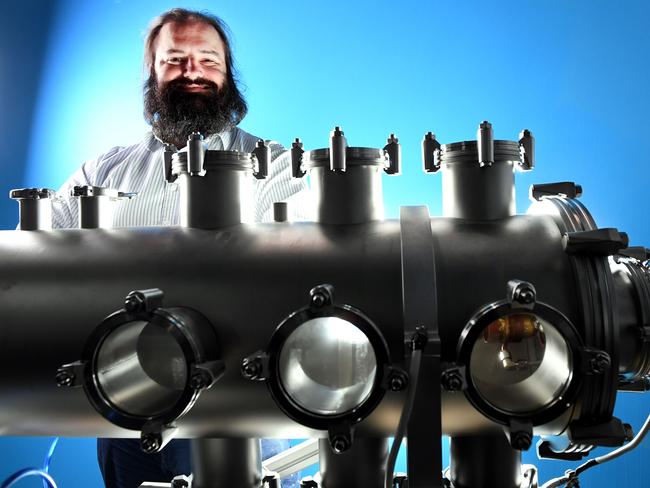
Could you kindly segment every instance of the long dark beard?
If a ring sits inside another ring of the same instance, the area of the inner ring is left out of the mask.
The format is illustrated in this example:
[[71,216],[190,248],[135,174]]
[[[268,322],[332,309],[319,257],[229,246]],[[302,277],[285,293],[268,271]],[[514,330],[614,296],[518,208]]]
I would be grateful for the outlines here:
[[[151,76],[145,85],[144,96],[144,111],[145,119],[151,124],[155,135],[163,141],[174,144],[178,147],[184,146],[189,135],[194,132],[199,132],[206,137],[237,125],[246,113],[247,109],[246,104],[237,88],[231,89],[229,83],[225,83],[221,89],[212,81],[204,79],[191,80],[183,78],[172,80],[159,87],[154,76]],[[190,84],[198,84],[207,86],[208,90],[201,92],[186,92],[183,87]]]

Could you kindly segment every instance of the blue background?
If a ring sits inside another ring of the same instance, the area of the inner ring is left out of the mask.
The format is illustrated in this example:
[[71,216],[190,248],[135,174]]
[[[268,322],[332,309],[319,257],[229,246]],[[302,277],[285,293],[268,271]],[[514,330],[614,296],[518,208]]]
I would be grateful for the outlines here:
[[[583,200],[601,227],[614,226],[629,233],[633,244],[650,245],[648,183],[650,110],[650,54],[650,4],[645,1],[552,0],[538,1],[403,1],[398,5],[390,1],[264,2],[245,0],[180,2],[4,0],[0,24],[0,140],[4,152],[0,160],[0,194],[19,186],[57,186],[86,159],[92,158],[112,146],[136,142],[146,128],[141,115],[142,39],[150,18],[172,6],[208,9],[224,18],[234,33],[234,51],[251,110],[241,126],[247,131],[288,144],[299,135],[307,148],[326,147],[329,129],[341,125],[351,145],[382,147],[388,134],[395,131],[403,146],[404,167],[402,176],[384,179],[387,216],[396,217],[400,205],[427,204],[433,216],[440,213],[440,176],[421,174],[420,142],[424,133],[432,129],[443,143],[472,138],[481,119],[493,122],[496,138],[515,139],[522,128],[531,128],[537,140],[538,165],[532,173],[517,175],[518,209],[527,209],[527,189],[533,182],[578,181],[585,189]],[[92,439],[62,439],[51,469],[62,488],[101,486]],[[585,474],[583,487],[648,486],[650,441],[631,454]],[[22,466],[40,464],[48,439],[0,438],[0,480]],[[628,394],[620,396],[616,414],[638,428],[650,409],[650,397]],[[560,474],[569,466],[565,463],[539,462],[528,452],[524,461],[538,463],[542,481]],[[18,216],[14,202],[0,199],[0,228],[14,228]],[[25,481],[21,486],[41,486],[34,481]]]

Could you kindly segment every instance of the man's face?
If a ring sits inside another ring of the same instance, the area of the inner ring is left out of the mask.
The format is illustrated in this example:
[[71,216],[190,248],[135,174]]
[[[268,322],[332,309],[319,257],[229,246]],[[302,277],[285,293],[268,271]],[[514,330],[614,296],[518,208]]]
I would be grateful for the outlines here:
[[151,74],[144,87],[144,117],[152,126],[154,134],[163,141],[174,144],[180,149],[184,147],[189,135],[197,131],[206,137],[237,125],[247,112],[247,105],[226,65],[226,47],[218,32],[212,25],[203,22],[175,23],[163,24],[153,47],[154,57]]
[[168,82],[175,80],[183,80],[182,89],[188,93],[201,93],[211,90],[205,81],[209,81],[215,83],[219,89],[223,88],[226,78],[227,69],[225,55],[225,46],[219,34],[214,27],[202,22],[193,22],[181,24],[171,22],[163,25],[157,37],[155,45],[154,69],[159,90]]

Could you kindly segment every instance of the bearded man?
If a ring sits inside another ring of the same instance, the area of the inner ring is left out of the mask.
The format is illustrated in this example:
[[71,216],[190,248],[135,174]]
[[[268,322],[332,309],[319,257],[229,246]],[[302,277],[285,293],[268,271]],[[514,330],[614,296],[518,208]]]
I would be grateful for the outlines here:
[[[236,127],[247,113],[247,105],[237,86],[227,26],[218,18],[209,14],[174,8],[153,20],[145,40],[144,67],[148,76],[144,88],[144,116],[152,128],[139,143],[126,147],[114,147],[94,160],[85,162],[80,169],[69,178],[58,192],[64,203],[54,206],[53,224],[55,228],[78,227],[77,200],[69,196],[72,187],[88,185],[111,188],[128,193],[137,192],[137,198],[117,202],[114,218],[114,227],[179,225],[179,197],[178,184],[165,181],[163,157],[164,143],[172,144],[182,150],[191,132],[199,132],[204,136],[206,149],[252,152],[259,138]],[[289,201],[289,208],[304,208],[296,200],[303,198],[299,192],[305,188],[303,180],[292,178],[288,154],[280,144],[270,142],[272,162],[266,180],[255,180],[255,221],[271,220],[273,202]]]
[[[177,183],[168,183],[165,178],[163,156],[165,144],[173,144],[178,150],[185,146],[189,133],[198,132],[204,135],[207,149],[252,152],[259,138],[236,127],[247,113],[247,105],[237,86],[230,44],[225,24],[215,16],[183,9],[172,9],[153,20],[145,41],[144,64],[148,76],[144,88],[144,116],[152,129],[141,142],[127,147],[114,147],[96,159],[85,163],[59,190],[63,203],[54,206],[53,225],[58,228],[78,227],[77,201],[69,195],[74,186],[90,185],[137,193],[137,197],[129,201],[118,202],[114,218],[114,227],[179,225],[179,192]],[[143,454],[137,439],[98,439],[98,459],[106,486],[112,488],[137,488],[143,481],[168,482],[177,475],[190,473],[189,440],[173,440],[159,454]],[[304,188],[302,180],[292,179],[288,155],[278,143],[270,143],[272,158],[267,179],[255,181],[255,221],[269,220],[273,202],[296,199]],[[289,446],[287,441],[262,441],[262,456],[266,458]],[[284,486],[297,486],[297,476],[284,481]]]

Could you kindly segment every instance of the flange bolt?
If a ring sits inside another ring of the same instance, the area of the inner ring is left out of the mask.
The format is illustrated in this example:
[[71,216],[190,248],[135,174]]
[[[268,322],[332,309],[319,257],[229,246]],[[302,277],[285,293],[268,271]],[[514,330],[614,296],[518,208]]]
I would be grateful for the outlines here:
[[340,434],[333,437],[331,442],[331,446],[334,452],[338,454],[342,453],[346,451],[350,448],[351,444],[350,439],[346,436]]
[[241,371],[244,378],[251,380],[255,380],[259,378],[262,372],[262,365],[259,359],[255,358],[256,359],[245,359],[242,364]]
[[67,370],[58,370],[55,376],[55,380],[58,387],[71,387],[75,380],[75,374]]

